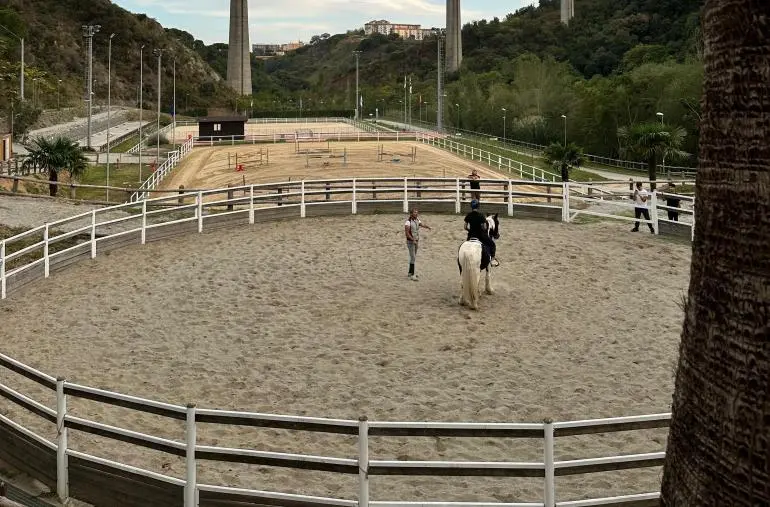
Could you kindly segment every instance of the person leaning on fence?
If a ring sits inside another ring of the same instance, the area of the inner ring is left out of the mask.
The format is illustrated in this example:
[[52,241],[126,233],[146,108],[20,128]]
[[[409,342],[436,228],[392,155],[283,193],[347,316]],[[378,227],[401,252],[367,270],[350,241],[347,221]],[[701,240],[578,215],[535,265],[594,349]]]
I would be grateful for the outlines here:
[[480,202],[480,183],[478,180],[481,178],[478,174],[476,169],[473,169],[471,173],[466,177],[470,180],[469,182],[471,190],[471,195],[472,199],[479,200]]
[[417,209],[413,208],[404,225],[404,228],[409,256],[409,265],[408,278],[413,281],[418,281],[418,277],[415,273],[415,264],[419,243],[419,228],[425,228],[430,231],[432,229],[423,223],[418,217],[419,213]]
[[651,233],[655,233],[654,226],[648,221],[651,221],[648,205],[649,199],[649,193],[643,187],[641,182],[637,182],[635,192],[634,190],[635,217],[637,220],[634,227],[630,232],[638,232],[640,223],[639,218],[643,216],[648,222],[648,226]]
[[[679,208],[680,206],[681,199],[673,195],[666,195],[666,206],[670,208]],[[678,221],[679,214],[678,210],[672,209],[668,209],[668,219],[672,221]],[[676,185],[671,181],[669,181],[663,192],[674,194],[677,192],[675,191]]]

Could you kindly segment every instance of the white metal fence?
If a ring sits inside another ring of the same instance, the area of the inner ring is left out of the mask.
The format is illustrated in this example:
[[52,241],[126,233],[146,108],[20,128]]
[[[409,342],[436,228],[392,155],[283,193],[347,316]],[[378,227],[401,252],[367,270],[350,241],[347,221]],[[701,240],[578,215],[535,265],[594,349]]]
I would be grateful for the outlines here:
[[[69,497],[68,459],[76,458],[106,467],[106,473],[132,473],[155,480],[170,487],[184,488],[184,507],[194,507],[199,493],[227,498],[246,498],[255,503],[269,500],[276,505],[293,505],[304,502],[310,505],[409,507],[415,503],[369,500],[369,477],[380,475],[541,477],[543,481],[543,501],[499,504],[505,507],[567,507],[656,505],[658,493],[562,502],[556,501],[555,477],[662,465],[664,453],[660,452],[560,461],[553,458],[557,437],[667,427],[670,414],[565,422],[523,423],[449,423],[356,421],[219,411],[163,403],[65,382],[0,354],[0,366],[33,380],[56,393],[56,409],[46,406],[0,383],[0,396],[58,426],[57,442],[51,442],[7,417],[0,415],[0,427],[20,433],[56,455],[57,492],[63,501]],[[5,300],[9,290],[37,278],[49,278],[51,271],[80,258],[94,258],[103,250],[135,241],[144,244],[153,233],[178,234],[191,230],[201,233],[207,225],[238,220],[253,225],[261,214],[307,217],[309,209],[316,214],[341,207],[356,215],[364,205],[379,210],[390,203],[396,211],[408,212],[410,205],[431,205],[459,213],[470,192],[459,178],[368,178],[287,182],[197,191],[169,195],[95,210],[44,225],[0,241],[0,296]],[[415,436],[536,438],[544,441],[543,459],[535,462],[384,461],[369,459],[369,436]],[[197,483],[196,472],[208,460],[247,463],[358,475],[357,501],[258,491]],[[195,435],[198,422],[266,427],[353,435],[358,437],[358,455],[347,459],[199,445]],[[606,191],[597,197],[587,190],[579,198],[570,184],[521,180],[481,180],[481,195],[487,209],[497,206],[511,215],[521,210],[561,210],[562,220],[569,222],[577,213],[614,216],[571,207],[570,202],[585,202],[586,198],[610,202],[610,196],[619,197],[621,193]],[[185,457],[187,477],[183,480],[92,456],[68,447],[68,430],[90,433]],[[187,438],[183,441],[170,440],[71,415],[67,411],[67,397],[82,398],[185,421]],[[495,505],[467,502],[462,507],[489,507]],[[662,220],[654,210],[651,223],[656,226]],[[653,210],[659,206],[657,196],[653,194]],[[61,246],[64,239],[75,243]]]
[[194,144],[194,139],[188,139],[178,150],[171,152],[165,161],[145,180],[140,188],[130,196],[129,202],[135,202],[148,196],[145,191],[155,189],[160,183],[193,148]]
[[[0,353],[0,367],[28,378],[56,394],[56,407],[52,408],[0,383],[0,396],[57,427],[56,442],[50,441],[1,414],[0,424],[23,435],[56,456],[56,492],[61,502],[66,503],[71,497],[89,499],[87,488],[78,483],[79,496],[70,495],[71,487],[69,460],[75,458],[99,466],[102,472],[113,479],[127,473],[160,482],[170,488],[183,488],[183,507],[197,507],[200,492],[219,494],[219,500],[248,497],[252,504],[337,506],[354,507],[411,507],[415,502],[370,500],[370,478],[376,476],[411,475],[469,477],[534,477],[543,479],[542,501],[492,504],[477,502],[427,502],[419,505],[471,507],[567,507],[655,505],[660,495],[656,492],[561,502],[556,500],[556,477],[661,466],[666,455],[660,451],[585,459],[555,460],[556,441],[559,437],[631,431],[667,427],[670,421],[670,413],[614,418],[560,422],[520,423],[394,422],[319,418],[204,409],[192,404],[184,406],[160,402],[71,383],[36,370]],[[542,439],[544,450],[541,460],[524,462],[508,461],[396,461],[371,459],[369,453],[370,437],[427,437],[454,438],[499,438]],[[357,491],[346,492],[349,498],[355,494],[356,500],[271,492],[199,483],[196,471],[208,461],[242,463],[344,474],[358,477]],[[358,456],[345,458],[219,447],[199,444],[197,437],[197,427],[200,423],[284,429],[353,436],[358,438]],[[68,444],[70,431],[86,433],[182,457],[185,462],[185,478],[181,479],[95,456],[75,449]],[[68,399],[84,399],[185,422],[185,437],[182,441],[159,437],[72,415],[68,411]]]

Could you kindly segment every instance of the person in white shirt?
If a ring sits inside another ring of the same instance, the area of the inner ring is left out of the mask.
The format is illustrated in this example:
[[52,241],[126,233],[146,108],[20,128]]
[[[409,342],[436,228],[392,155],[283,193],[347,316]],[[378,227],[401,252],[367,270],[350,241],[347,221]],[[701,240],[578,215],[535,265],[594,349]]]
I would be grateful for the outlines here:
[[419,228],[425,228],[431,231],[431,228],[423,223],[418,217],[418,210],[413,208],[404,225],[404,230],[406,238],[409,255],[409,267],[408,278],[413,281],[418,281],[418,277],[415,273],[415,264],[419,241]]
[[[635,217],[637,220],[634,227],[631,232],[639,232],[639,218],[643,216],[645,220],[649,221],[651,220],[648,207],[649,197],[648,191],[644,189],[641,182],[637,182],[635,192],[634,190]],[[651,233],[654,235],[655,231],[651,223],[647,223]]]

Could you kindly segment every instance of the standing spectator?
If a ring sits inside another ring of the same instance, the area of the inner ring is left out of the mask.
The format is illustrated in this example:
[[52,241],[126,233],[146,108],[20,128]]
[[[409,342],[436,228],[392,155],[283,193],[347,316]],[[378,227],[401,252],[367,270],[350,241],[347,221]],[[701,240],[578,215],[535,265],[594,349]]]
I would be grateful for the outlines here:
[[[638,221],[641,216],[643,216],[645,220],[650,221],[651,220],[648,208],[649,193],[643,187],[641,182],[637,182],[635,192],[634,190],[635,217],[637,220],[634,227],[630,232],[638,232],[640,222]],[[648,222],[648,227],[653,235],[655,232],[653,225]]]
[[[672,195],[671,196],[667,195],[666,198],[666,206],[670,208],[679,208],[680,206],[681,199]],[[672,209],[668,209],[668,219],[672,221],[678,221],[679,211]],[[668,192],[672,194],[676,194],[675,190],[676,186],[673,182],[669,180],[668,184],[664,190],[664,192]]]
[[418,211],[416,208],[412,208],[411,212],[404,225],[404,228],[409,256],[409,267],[408,278],[413,281],[418,281],[418,277],[415,273],[415,264],[419,241],[419,228],[425,228],[431,231],[430,227],[422,223],[418,216]]
[[[480,192],[478,192],[480,189],[480,183],[478,180],[481,178],[478,174],[476,169],[474,168],[471,173],[467,176],[470,181],[471,195],[472,199],[480,201]],[[473,192],[474,189],[477,192]]]

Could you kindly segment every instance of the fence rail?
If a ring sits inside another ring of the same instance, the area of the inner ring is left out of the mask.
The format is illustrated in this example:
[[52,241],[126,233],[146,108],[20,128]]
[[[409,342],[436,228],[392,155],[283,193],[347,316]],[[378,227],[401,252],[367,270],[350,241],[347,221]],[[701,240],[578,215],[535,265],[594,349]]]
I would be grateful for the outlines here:
[[[164,403],[80,385],[50,376],[0,353],[0,367],[27,378],[56,393],[56,410],[0,383],[0,397],[60,428],[55,444],[4,416],[0,416],[0,458],[56,487],[61,500],[71,497],[98,504],[111,487],[132,488],[159,500],[145,504],[194,506],[197,496],[223,502],[271,503],[277,505],[415,505],[408,502],[369,502],[369,478],[374,476],[407,475],[501,477],[534,477],[543,479],[543,500],[535,503],[503,504],[551,507],[590,505],[628,506],[653,505],[658,493],[556,503],[555,477],[659,466],[665,456],[660,452],[559,461],[553,457],[557,439],[564,437],[666,427],[670,414],[659,414],[596,420],[532,423],[444,423],[347,420],[213,410]],[[250,224],[275,218],[345,212],[386,211],[405,212],[415,203],[424,209],[459,213],[471,192],[459,178],[365,178],[283,182],[177,193],[90,211],[0,241],[0,295],[3,299],[32,280],[49,277],[53,270],[128,243],[145,241],[240,221]],[[208,460],[324,471],[358,476],[358,501],[310,497],[198,484],[196,472]],[[370,437],[412,437],[437,436],[457,438],[508,438],[543,439],[543,459],[535,462],[393,461],[370,459],[369,450]],[[358,456],[339,458],[200,445],[196,438],[197,423],[259,427],[358,436]],[[479,191],[487,209],[509,215],[533,213],[569,221],[578,213],[591,213],[590,209],[578,207],[586,201],[619,205],[601,194],[592,198],[574,195],[572,184],[543,181],[485,179]],[[185,457],[185,481],[112,461],[94,458],[68,446],[68,431],[84,432]],[[170,440],[71,415],[67,411],[67,400],[79,398],[185,422],[186,434],[184,440]],[[55,252],[53,247],[65,236],[76,239],[75,245]],[[642,221],[658,227],[657,196],[652,193],[652,221]],[[58,234],[54,228],[67,223],[75,230]],[[624,185],[628,182],[607,182],[608,187]],[[629,193],[627,189],[614,191],[619,195]],[[491,504],[467,503],[463,507]],[[126,215],[113,218],[121,210]]]
[[[235,501],[239,499],[256,505],[266,501],[273,505],[332,505],[364,507],[373,506],[411,506],[416,502],[369,501],[369,477],[400,475],[446,477],[531,477],[544,479],[543,501],[533,503],[429,502],[425,505],[500,507],[513,505],[545,507],[591,505],[625,506],[658,499],[657,493],[556,503],[555,497],[555,477],[617,470],[661,466],[664,452],[561,461],[553,459],[556,438],[567,435],[557,433],[556,428],[570,428],[586,435],[634,430],[637,424],[655,423],[655,427],[667,427],[671,414],[575,421],[514,424],[500,423],[370,422],[365,416],[355,420],[327,419],[201,409],[192,404],[183,407],[72,384],[63,379],[57,379],[54,386],[45,386],[56,393],[56,409],[51,409],[0,384],[0,392],[9,401],[59,427],[56,442],[51,442],[26,429],[4,416],[0,416],[0,442],[5,432],[18,433],[36,444],[41,444],[50,457],[56,456],[55,480],[59,499],[65,503],[70,497],[92,502],[96,493],[83,486],[81,474],[69,472],[87,466],[96,467],[102,477],[120,477],[125,474],[155,482],[155,488],[164,490],[164,494],[183,493],[176,505],[195,506],[201,494],[216,494],[223,500]],[[497,437],[542,439],[544,443],[543,460],[535,462],[432,461],[393,461],[369,459],[369,439],[373,436],[405,436],[416,430],[418,436],[437,435],[465,438],[482,438]],[[358,501],[288,494],[197,483],[197,470],[206,460],[320,471],[358,476]],[[197,441],[196,425],[203,423],[240,426],[245,419],[271,427],[274,422],[290,423],[292,430],[337,433],[343,428],[345,434],[358,436],[358,455],[353,459],[200,445]],[[103,401],[89,396],[95,392],[109,401],[131,400],[131,409],[178,419],[182,413],[185,424],[185,441],[170,440],[70,415],[67,411],[68,399],[82,397],[96,401]],[[87,454],[68,446],[69,431],[86,432],[110,439],[145,447],[185,458],[186,473],[183,480]],[[12,371],[36,371],[0,353],[0,366],[17,365]],[[26,451],[23,446],[0,450],[0,458],[25,459],[15,454]],[[156,411],[161,405],[166,413]],[[155,503],[148,497],[148,506]]]

